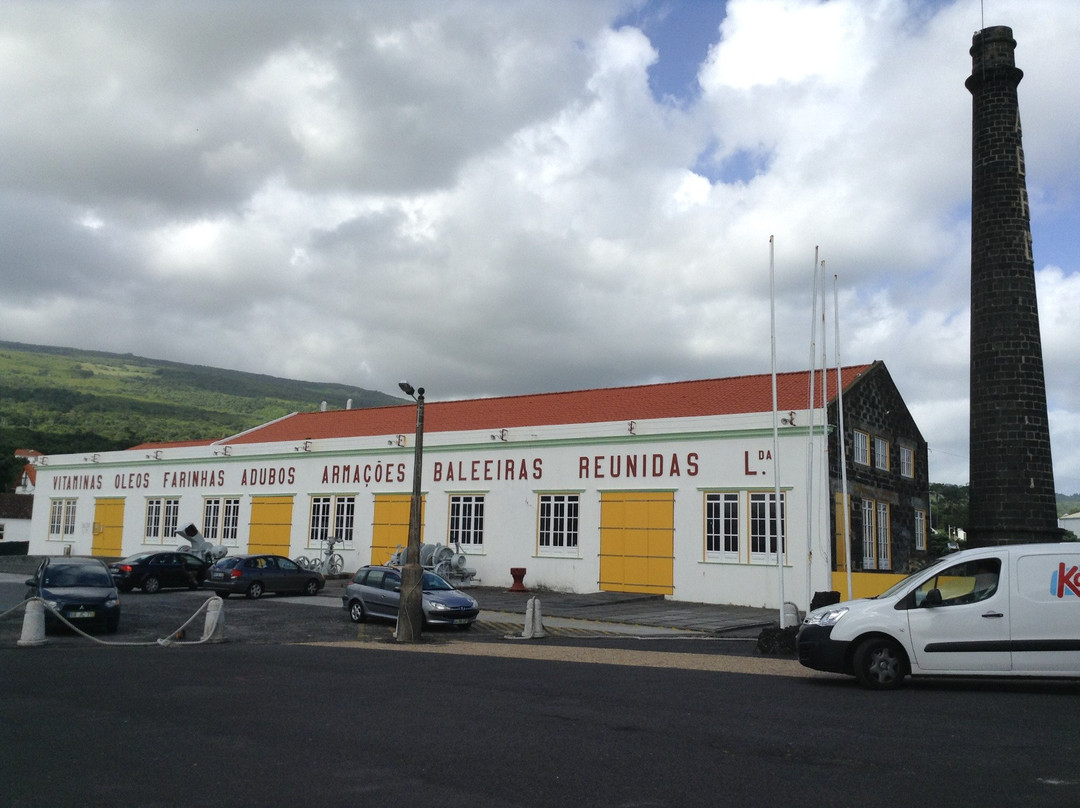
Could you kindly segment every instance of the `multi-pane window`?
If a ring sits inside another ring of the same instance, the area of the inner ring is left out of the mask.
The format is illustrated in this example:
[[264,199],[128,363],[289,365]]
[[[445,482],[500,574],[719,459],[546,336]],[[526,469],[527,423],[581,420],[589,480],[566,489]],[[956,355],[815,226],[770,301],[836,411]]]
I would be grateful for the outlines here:
[[203,508],[203,524],[202,535],[209,542],[226,546],[238,546],[239,509],[240,503],[240,498],[205,498]]
[[888,503],[878,501],[876,509],[877,563],[878,569],[884,570],[891,569],[890,527],[889,508]]
[[863,465],[870,465],[870,460],[869,450],[870,444],[870,437],[868,433],[863,432],[856,430],[854,434],[853,444],[854,462]]
[[312,496],[307,547],[321,547],[330,536],[343,543],[346,548],[351,547],[354,535],[356,500],[355,496]]
[[777,513],[776,493],[751,492],[750,497],[750,543],[751,561],[767,560],[771,556],[774,561],[777,551],[778,536],[781,542],[782,552],[786,553],[786,498],[782,492],[780,500],[779,517]]
[[50,502],[49,540],[58,541],[70,540],[75,530],[76,499],[55,499]]
[[926,511],[918,509],[915,512],[915,542],[916,550],[926,550],[927,546],[926,531]]
[[873,500],[861,500],[862,521],[861,528],[863,555],[863,569],[876,569],[876,536],[874,528],[875,504]]
[[740,529],[739,494],[735,492],[708,492],[706,496],[706,525],[705,529],[706,543],[706,561],[734,560],[738,558]]
[[900,472],[903,477],[910,478],[914,478],[914,450],[909,447],[900,447]]
[[450,500],[450,508],[448,544],[468,550],[478,551],[483,548],[484,514],[484,495],[451,495]]
[[873,459],[875,468],[888,471],[890,467],[889,454],[889,442],[883,438],[875,436],[873,440],[874,448]]
[[144,525],[144,543],[151,544],[162,544],[172,541],[178,526],[179,498],[149,498],[146,502],[146,511]]
[[883,570],[891,569],[891,540],[890,507],[888,503],[866,499],[861,501],[861,532],[863,552],[863,569],[870,570],[874,569]]
[[578,551],[578,528],[579,496],[575,494],[544,494],[539,496],[539,511],[538,542],[540,555],[559,555],[576,556]]

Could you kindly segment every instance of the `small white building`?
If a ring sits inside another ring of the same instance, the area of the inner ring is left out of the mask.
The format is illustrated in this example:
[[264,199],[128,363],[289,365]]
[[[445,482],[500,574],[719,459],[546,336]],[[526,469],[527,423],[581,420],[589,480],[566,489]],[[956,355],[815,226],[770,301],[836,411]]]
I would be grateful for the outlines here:
[[[511,568],[526,567],[526,586],[581,592],[606,590],[654,593],[680,600],[780,608],[776,538],[782,533],[783,598],[805,609],[815,591],[835,589],[834,470],[828,472],[829,430],[822,425],[827,407],[808,408],[810,373],[778,375],[778,436],[774,446],[771,376],[765,375],[426,404],[422,459],[422,543],[447,545],[465,554],[481,585],[509,586]],[[38,457],[30,554],[118,556],[178,543],[175,530],[194,522],[209,541],[235,552],[272,552],[291,557],[318,555],[328,535],[336,536],[348,569],[386,561],[407,539],[413,473],[417,407],[412,403],[389,407],[296,413],[220,441],[178,444],[146,444],[124,451]],[[884,389],[894,410],[899,396],[882,363],[843,368],[844,408],[856,413],[877,407]],[[910,530],[894,530],[874,528],[876,571],[888,570],[896,535],[911,544]],[[921,453],[896,460],[890,475],[914,477],[913,462],[921,463],[925,481],[926,446],[915,436],[888,436],[893,446],[921,446]],[[916,523],[910,498],[899,496],[883,518],[895,525]],[[777,466],[781,504],[779,524],[776,506]],[[853,537],[851,558],[864,555]],[[827,382],[835,402],[835,371]]]

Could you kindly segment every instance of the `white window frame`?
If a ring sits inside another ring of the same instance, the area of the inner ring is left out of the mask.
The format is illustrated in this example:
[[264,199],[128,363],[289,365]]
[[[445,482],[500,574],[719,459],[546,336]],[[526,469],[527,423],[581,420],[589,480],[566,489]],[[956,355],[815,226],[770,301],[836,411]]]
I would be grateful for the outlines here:
[[926,516],[926,511],[921,509],[915,509],[915,544],[916,550],[927,550]]
[[873,500],[863,499],[861,503],[862,521],[862,544],[863,570],[877,570],[876,547],[876,533],[874,525],[875,511],[875,504]]
[[891,570],[891,523],[889,503],[878,501],[876,505],[876,513],[875,528],[877,543],[876,551],[877,555],[877,569],[882,570]]
[[890,470],[890,448],[889,441],[882,437],[874,436],[873,441],[873,462],[874,468],[886,471]]
[[538,556],[563,557],[579,557],[579,529],[580,495],[576,493],[547,493],[538,495],[538,505],[537,552]]
[[355,531],[356,495],[313,495],[310,500],[307,539],[307,549],[324,548],[329,536],[333,536],[340,542],[340,546],[346,549],[352,549]]
[[737,561],[739,557],[741,528],[741,510],[740,493],[736,491],[714,491],[705,493],[705,561],[712,562]]
[[77,498],[59,498],[50,500],[49,541],[71,541],[75,530],[75,519],[77,507]]
[[202,534],[205,540],[213,544],[232,547],[238,546],[239,540],[238,536],[240,497],[221,496],[204,498],[203,507]]
[[171,497],[153,497],[146,500],[143,536],[143,543],[161,545],[172,542],[178,528],[179,516],[179,498]]
[[484,549],[485,494],[451,494],[449,498],[449,511],[447,545],[460,548],[461,552],[470,553],[481,553]]
[[780,546],[785,558],[787,546],[786,537],[786,491],[780,493],[779,526],[777,524],[776,492],[749,492],[749,546],[751,563],[777,563],[777,537],[780,536]]
[[900,472],[902,477],[909,478],[914,478],[914,451],[911,447],[900,446]]
[[870,434],[859,430],[855,430],[853,437],[853,459],[856,464],[870,466]]

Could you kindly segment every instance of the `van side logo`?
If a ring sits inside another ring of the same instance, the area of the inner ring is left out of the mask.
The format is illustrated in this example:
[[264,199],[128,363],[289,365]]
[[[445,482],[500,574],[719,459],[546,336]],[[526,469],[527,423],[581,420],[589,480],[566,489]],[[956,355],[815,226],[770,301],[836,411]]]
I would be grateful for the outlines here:
[[1080,566],[1073,566],[1067,570],[1064,562],[1059,562],[1059,569],[1051,577],[1051,594],[1059,598],[1070,596],[1080,597]]

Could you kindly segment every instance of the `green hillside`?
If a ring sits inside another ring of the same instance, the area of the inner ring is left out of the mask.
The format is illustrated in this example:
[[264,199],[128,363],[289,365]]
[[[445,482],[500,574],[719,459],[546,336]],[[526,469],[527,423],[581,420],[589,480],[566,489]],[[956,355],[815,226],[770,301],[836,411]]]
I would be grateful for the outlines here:
[[350,398],[355,408],[401,403],[401,398],[339,384],[305,382],[249,373],[109,353],[0,342],[0,490],[9,490],[23,464],[12,456],[17,448],[36,449],[46,454],[121,449],[146,442],[209,439],[225,437],[292,412],[317,410],[323,400],[332,409],[343,409]]

